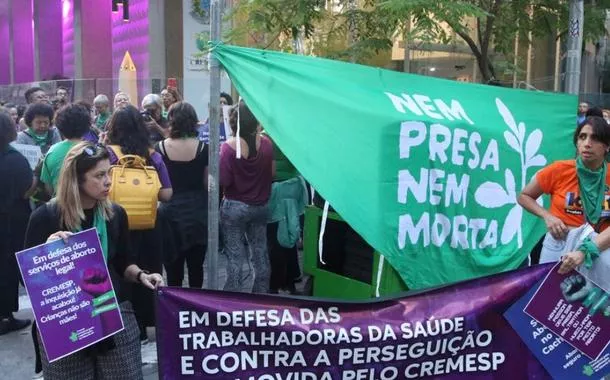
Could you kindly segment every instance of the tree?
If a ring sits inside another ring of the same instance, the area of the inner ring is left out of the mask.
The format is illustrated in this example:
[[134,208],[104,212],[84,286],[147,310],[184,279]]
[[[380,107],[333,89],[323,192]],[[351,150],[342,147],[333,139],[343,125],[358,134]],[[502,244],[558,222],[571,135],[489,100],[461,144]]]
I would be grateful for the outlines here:
[[[557,39],[567,34],[568,26],[569,5],[567,0],[459,0],[451,1],[435,0],[335,0],[335,9],[325,9],[326,1],[310,0],[244,0],[238,3],[236,10],[246,17],[241,32],[272,34],[275,40],[283,35],[292,38],[302,37],[316,40],[318,54],[337,58],[356,57],[357,61],[373,53],[391,49],[396,33],[403,33],[412,41],[447,43],[454,39],[463,40],[473,53],[485,83],[496,78],[495,58],[502,55],[507,58],[513,55],[514,43],[517,34],[522,42],[530,38],[552,36]],[[606,9],[610,7],[610,0],[585,1],[585,11],[584,40],[592,43],[605,34]],[[333,41],[349,41],[338,49],[332,49]],[[357,1],[358,7],[349,7],[352,1]],[[234,35],[240,34],[237,29]]]

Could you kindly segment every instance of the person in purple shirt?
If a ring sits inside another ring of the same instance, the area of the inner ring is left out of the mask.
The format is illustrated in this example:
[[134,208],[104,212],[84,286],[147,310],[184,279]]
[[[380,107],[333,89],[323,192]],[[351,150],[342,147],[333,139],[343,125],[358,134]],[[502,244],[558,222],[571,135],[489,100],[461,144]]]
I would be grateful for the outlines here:
[[[266,236],[268,208],[267,204],[270,197],[273,174],[273,147],[271,141],[260,134],[260,124],[245,104],[241,102],[231,111],[230,124],[234,137],[229,138],[220,148],[220,183],[224,191],[224,198],[222,202],[220,213],[224,252],[227,257],[227,279],[224,290],[235,291],[246,291],[240,272],[243,264],[248,258],[244,241],[244,235],[252,252],[251,258],[255,277],[252,289],[253,293],[265,293],[269,291],[270,267]],[[238,146],[241,151],[241,158],[236,157]],[[238,111],[240,124],[238,131]]]
[[[154,167],[158,174],[161,185],[158,197],[160,201],[170,201],[173,191],[167,168],[161,155],[152,149],[149,138],[149,131],[141,114],[135,107],[129,105],[115,111],[108,123],[107,144],[119,146],[122,154],[138,155],[146,159],[148,164]],[[134,252],[137,258],[136,262],[139,267],[152,273],[162,273],[162,262],[164,241],[160,215],[158,214],[155,228],[147,230],[130,230],[130,238]],[[147,341],[146,327],[155,326],[154,315],[154,293],[149,289],[141,287],[133,289],[131,300],[140,329],[140,341]],[[114,151],[117,147],[108,148],[110,155],[110,164],[115,164],[118,160]]]

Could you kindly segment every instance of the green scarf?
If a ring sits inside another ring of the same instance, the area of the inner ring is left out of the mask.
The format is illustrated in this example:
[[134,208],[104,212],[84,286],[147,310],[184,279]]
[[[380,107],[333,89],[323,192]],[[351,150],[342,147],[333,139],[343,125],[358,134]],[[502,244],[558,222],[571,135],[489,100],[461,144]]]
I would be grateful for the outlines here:
[[47,131],[47,132],[44,136],[40,136],[36,134],[32,128],[28,128],[28,134],[34,141],[36,145],[42,147],[47,144],[48,140],[48,135],[51,131]]
[[587,168],[583,163],[581,157],[577,157],[576,162],[577,175],[579,186],[580,196],[584,211],[587,221],[595,225],[600,219],[605,192],[605,182],[607,171],[607,169],[605,161],[600,169],[601,170],[593,171]]
[[[94,216],[93,225],[96,229],[100,242],[104,259],[106,262],[108,257],[108,242],[107,227],[106,222],[101,211],[101,207],[98,206],[95,211]],[[73,232],[80,232],[81,230],[80,228]]]

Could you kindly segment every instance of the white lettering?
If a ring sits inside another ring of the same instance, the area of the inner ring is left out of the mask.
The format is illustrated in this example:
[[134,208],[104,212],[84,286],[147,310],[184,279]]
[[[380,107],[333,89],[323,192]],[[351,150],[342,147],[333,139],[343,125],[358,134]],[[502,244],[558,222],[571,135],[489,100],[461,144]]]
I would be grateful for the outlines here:
[[[424,141],[426,137],[427,131],[425,124],[422,122],[402,122],[401,125],[399,148],[400,152],[400,157],[401,159],[410,157],[410,148],[421,145]],[[416,134],[412,137],[411,135],[413,131]]]

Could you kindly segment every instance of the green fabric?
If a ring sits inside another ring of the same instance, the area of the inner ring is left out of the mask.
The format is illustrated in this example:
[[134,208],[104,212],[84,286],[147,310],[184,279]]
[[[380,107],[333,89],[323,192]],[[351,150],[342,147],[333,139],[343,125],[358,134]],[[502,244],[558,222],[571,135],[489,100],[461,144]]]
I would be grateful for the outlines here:
[[32,128],[28,128],[27,132],[33,140],[36,145],[42,147],[47,144],[49,137],[50,130],[45,133],[45,135],[41,136],[35,133],[35,132]]
[[[275,181],[283,181],[291,179],[299,176],[298,171],[277,145],[271,138],[271,140],[273,143],[273,150],[275,166],[275,175],[273,179]],[[267,135],[264,131],[263,134]]]
[[96,118],[95,123],[97,128],[98,128],[101,130],[105,130],[104,126],[105,128],[106,123],[110,116],[110,115],[109,111],[108,113],[99,114]]
[[426,77],[319,58],[217,44],[212,51],[229,75],[232,82],[265,129],[300,173],[366,241],[388,260],[412,290],[514,269],[520,266],[546,229],[542,220],[526,212],[517,204],[517,195],[541,168],[557,159],[569,159],[573,152],[572,139],[577,98],[571,95],[526,91]]
[[605,193],[605,182],[607,171],[607,167],[605,161],[599,170],[593,171],[589,169],[584,165],[580,156],[578,156],[576,160],[577,175],[578,179],[580,196],[587,221],[595,225],[600,220]]
[[291,179],[297,177],[299,174],[294,166],[283,153],[275,143],[273,146],[274,150],[275,172],[274,181],[283,181]]
[[94,217],[93,225],[96,229],[99,237],[103,255],[105,262],[108,258],[108,241],[107,226],[106,221],[104,218],[100,207],[97,207]]
[[296,177],[285,181],[273,183],[271,195],[268,205],[269,209],[268,223],[279,222],[277,236],[279,244],[287,248],[291,248],[295,246],[300,236],[300,222],[299,217],[304,213],[305,207],[308,203],[308,192],[304,180],[300,177]]
[[63,162],[69,151],[76,143],[69,140],[64,140],[52,146],[45,157],[40,177],[41,182],[51,186],[54,192],[56,191],[60,172]]
[[[95,228],[99,238],[104,260],[107,261],[108,255],[108,238],[106,221],[103,216],[101,209],[101,207],[97,207],[94,214],[93,227]],[[79,232],[83,229],[78,228],[76,231],[71,232]]]
[[579,247],[578,250],[584,253],[585,257],[584,264],[587,269],[591,268],[593,264],[593,261],[597,259],[600,255],[599,249],[596,244],[592,241],[590,237],[586,237],[583,241]]

